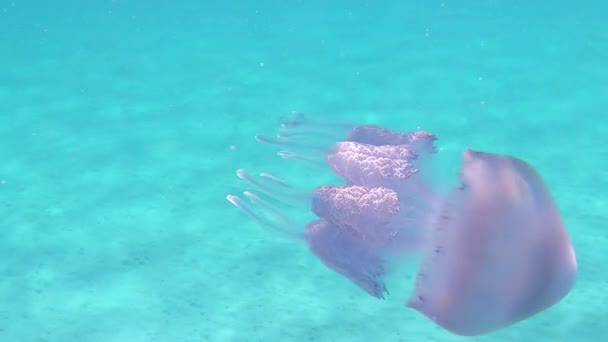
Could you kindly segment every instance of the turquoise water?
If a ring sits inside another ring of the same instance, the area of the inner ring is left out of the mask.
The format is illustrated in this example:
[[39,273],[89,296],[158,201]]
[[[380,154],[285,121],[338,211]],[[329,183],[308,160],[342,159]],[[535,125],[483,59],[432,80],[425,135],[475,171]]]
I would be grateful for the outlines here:
[[[604,120],[608,112],[608,27],[604,16],[608,7],[602,1],[561,2],[495,1],[231,1],[218,4],[213,1],[14,1],[0,1],[0,228],[0,341],[462,341],[602,341],[608,338],[608,291],[607,258],[608,126]],[[398,130],[412,130],[419,126],[438,135],[443,152],[457,152],[467,147],[515,155],[533,164],[551,187],[576,248],[580,271],[576,287],[564,301],[539,315],[493,334],[477,338],[455,337],[403,305],[411,286],[408,274],[391,282],[391,297],[378,302],[318,262],[304,246],[286,240],[254,224],[225,200],[225,195],[243,187],[233,170],[275,171],[290,179],[316,177],[300,164],[277,160],[272,150],[254,142],[256,132],[273,132],[277,119],[295,109],[319,117],[380,124]]]

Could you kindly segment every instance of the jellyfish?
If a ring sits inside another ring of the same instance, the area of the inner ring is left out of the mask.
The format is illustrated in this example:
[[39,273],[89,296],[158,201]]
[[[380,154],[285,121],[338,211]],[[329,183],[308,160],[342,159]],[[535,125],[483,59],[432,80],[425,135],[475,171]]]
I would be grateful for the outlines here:
[[[391,261],[410,255],[420,256],[414,287],[405,304],[454,334],[469,336],[486,334],[512,325],[537,314],[561,301],[574,286],[577,267],[575,253],[554,199],[539,173],[526,162],[515,157],[467,149],[462,154],[460,169],[454,186],[446,192],[435,184],[432,159],[437,152],[435,135],[425,131],[399,132],[378,126],[315,120],[296,112],[292,118],[282,120],[277,137],[257,136],[258,141],[287,149],[277,153],[282,158],[303,161],[314,167],[327,168],[342,180],[339,184],[321,184],[310,190],[301,189],[275,175],[263,172],[257,178],[241,169],[236,174],[257,192],[245,191],[244,195],[249,201],[232,194],[227,196],[228,201],[263,226],[306,244],[312,253],[327,267],[347,278],[370,295],[382,300],[388,293],[385,277],[395,265]],[[295,223],[277,203],[299,206],[314,213],[316,218],[304,224]]]

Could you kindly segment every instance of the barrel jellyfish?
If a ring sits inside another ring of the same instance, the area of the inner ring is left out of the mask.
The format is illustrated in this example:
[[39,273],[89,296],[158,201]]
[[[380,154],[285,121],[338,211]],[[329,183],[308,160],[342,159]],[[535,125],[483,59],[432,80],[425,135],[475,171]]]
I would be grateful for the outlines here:
[[[413,290],[405,305],[416,310],[450,332],[467,336],[487,334],[528,318],[559,302],[573,288],[577,268],[574,250],[550,191],[533,167],[518,158],[467,149],[462,153],[460,169],[454,186],[446,191],[435,186],[431,161],[437,153],[434,135],[426,131],[397,132],[379,126],[312,120],[297,112],[292,118],[281,120],[278,137],[256,136],[257,141],[286,149],[277,153],[280,157],[302,161],[305,167],[326,167],[342,180],[334,185],[318,184],[312,189],[301,189],[273,174],[262,172],[258,178],[240,169],[236,174],[257,192],[244,191],[245,200],[235,195],[227,195],[228,201],[265,227],[305,243],[313,254],[330,269],[344,276],[372,296],[383,299],[388,292],[384,279],[389,269],[386,264],[403,255],[418,255],[420,261]],[[306,224],[297,224],[279,207],[279,202],[299,206],[314,213],[315,218]]]

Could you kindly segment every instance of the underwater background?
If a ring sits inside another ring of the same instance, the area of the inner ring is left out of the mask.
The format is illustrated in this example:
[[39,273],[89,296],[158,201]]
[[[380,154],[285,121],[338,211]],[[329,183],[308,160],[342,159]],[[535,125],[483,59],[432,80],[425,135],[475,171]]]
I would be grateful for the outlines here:
[[[0,329],[0,342],[138,341],[608,341],[608,229],[608,120],[608,5],[602,1],[320,1],[154,1],[132,0],[81,1],[1,0],[0,5]],[[287,179],[314,182],[318,175],[300,163],[278,159],[271,148],[254,142],[255,133],[273,133],[280,117],[299,110],[313,117],[377,124],[408,132],[419,127],[437,134],[442,153],[457,153],[467,148],[514,155],[529,162],[543,175],[560,208],[577,253],[579,273],[575,288],[562,302],[537,316],[492,334],[470,339],[448,333],[405,305],[415,273],[389,279],[390,297],[380,302],[320,263],[305,247],[262,228],[228,203],[225,196],[244,187],[233,171],[243,167],[253,172],[272,171]]]

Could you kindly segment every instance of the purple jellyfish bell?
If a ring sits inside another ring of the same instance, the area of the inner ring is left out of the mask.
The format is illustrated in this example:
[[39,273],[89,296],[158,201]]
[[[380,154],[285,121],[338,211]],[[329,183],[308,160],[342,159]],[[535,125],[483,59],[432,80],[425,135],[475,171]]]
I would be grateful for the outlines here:
[[[236,174],[271,201],[249,191],[243,192],[249,203],[234,195],[227,195],[228,200],[262,225],[306,243],[313,254],[328,267],[347,278],[374,297],[383,298],[388,291],[383,279],[387,272],[387,262],[402,255],[416,254],[422,257],[415,288],[407,304],[451,332],[462,335],[479,335],[491,332],[532,316],[560,301],[573,288],[576,272],[576,260],[573,248],[551,194],[538,173],[531,166],[516,158],[468,150],[464,152],[460,175],[461,184],[443,195],[432,177],[432,165],[424,162],[436,152],[433,134],[422,131],[402,133],[371,125],[356,125],[308,119],[296,113],[292,119],[282,121],[277,139],[258,135],[256,140],[290,149],[277,154],[283,158],[304,160],[325,167],[344,180],[343,184],[329,185],[320,184],[313,190],[305,191],[271,174],[263,173],[257,178],[239,169]],[[298,206],[315,214],[318,218],[306,224],[296,224],[277,203]]]
[[521,160],[508,156],[465,150],[461,167],[461,187],[456,188],[448,195],[431,233],[431,245],[424,255],[415,290],[406,305],[419,311],[449,331],[462,335],[480,335],[502,328],[529,317],[555,304],[568,294],[574,285],[577,268],[576,259],[573,248],[551,194],[541,177],[531,166]]

